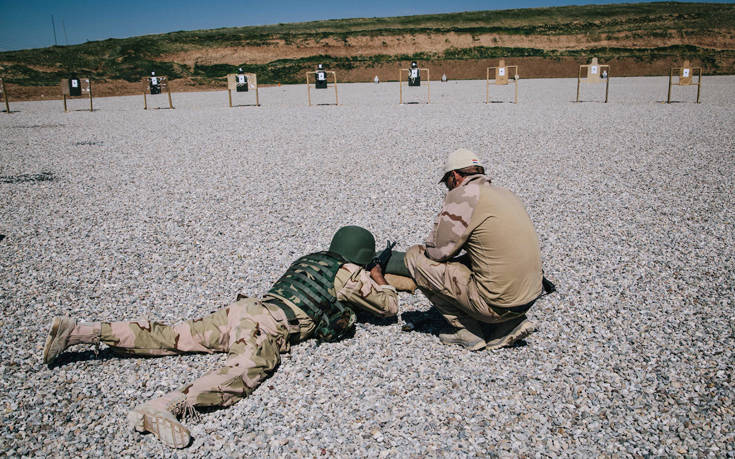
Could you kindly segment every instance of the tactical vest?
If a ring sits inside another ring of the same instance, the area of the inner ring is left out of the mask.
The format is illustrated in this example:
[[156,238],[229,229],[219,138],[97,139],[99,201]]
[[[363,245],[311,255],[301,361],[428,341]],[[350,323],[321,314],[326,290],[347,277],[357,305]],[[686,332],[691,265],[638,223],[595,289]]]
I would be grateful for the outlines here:
[[334,281],[338,270],[346,261],[337,254],[331,252],[323,251],[304,256],[296,260],[273,286],[265,296],[265,301],[274,304],[283,309],[289,320],[294,319],[295,315],[289,306],[289,302],[295,305],[305,312],[316,324],[315,334],[318,339],[324,341],[335,341],[343,337],[353,326],[356,319],[354,311],[337,300],[334,289]]

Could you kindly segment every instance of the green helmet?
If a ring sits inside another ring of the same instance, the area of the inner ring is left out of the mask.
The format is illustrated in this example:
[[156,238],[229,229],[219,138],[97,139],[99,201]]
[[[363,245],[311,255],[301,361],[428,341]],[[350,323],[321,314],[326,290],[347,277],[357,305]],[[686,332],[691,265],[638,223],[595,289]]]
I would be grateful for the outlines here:
[[329,251],[338,254],[348,261],[360,265],[364,265],[370,262],[375,253],[375,240],[373,235],[367,230],[358,226],[346,226],[339,229],[334,235],[330,244]]

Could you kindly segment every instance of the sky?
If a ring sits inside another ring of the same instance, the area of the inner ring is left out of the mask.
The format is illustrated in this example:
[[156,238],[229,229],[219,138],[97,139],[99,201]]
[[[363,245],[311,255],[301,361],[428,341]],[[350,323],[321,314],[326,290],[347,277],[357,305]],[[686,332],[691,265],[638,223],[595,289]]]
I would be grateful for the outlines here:
[[[291,0],[270,1],[216,0],[26,0],[0,0],[0,51],[4,51],[81,43],[112,38],[119,38],[184,30],[192,30],[358,17],[379,17],[484,10],[589,4],[620,3],[616,1],[563,0],[559,1],[537,0],[499,0],[495,1],[465,0],[364,0],[360,1],[326,0],[297,1]],[[709,0],[730,4],[733,0]],[[52,25],[52,15],[56,34]]]

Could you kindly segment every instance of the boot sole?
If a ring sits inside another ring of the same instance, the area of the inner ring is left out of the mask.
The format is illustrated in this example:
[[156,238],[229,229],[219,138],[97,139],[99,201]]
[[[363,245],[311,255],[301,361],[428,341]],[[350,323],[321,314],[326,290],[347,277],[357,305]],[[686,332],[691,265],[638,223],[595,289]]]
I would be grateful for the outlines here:
[[458,345],[462,347],[471,351],[477,351],[485,348],[486,344],[484,340],[480,340],[474,344],[470,344],[465,342],[461,340],[443,339],[439,338],[441,343],[447,345]]
[[517,342],[525,338],[536,331],[536,327],[532,322],[525,320],[518,325],[508,334],[500,338],[487,342],[486,345],[487,350],[497,350],[502,348],[511,346]]
[[50,330],[45,343],[43,355],[43,360],[46,365],[51,365],[55,359],[55,358],[49,361],[49,356],[52,350],[52,346],[59,332],[62,321],[59,317],[53,319]]
[[143,426],[144,430],[153,434],[163,443],[169,447],[178,449],[186,447],[191,442],[191,437],[188,429],[181,424],[164,417],[157,416],[147,413],[143,413]]

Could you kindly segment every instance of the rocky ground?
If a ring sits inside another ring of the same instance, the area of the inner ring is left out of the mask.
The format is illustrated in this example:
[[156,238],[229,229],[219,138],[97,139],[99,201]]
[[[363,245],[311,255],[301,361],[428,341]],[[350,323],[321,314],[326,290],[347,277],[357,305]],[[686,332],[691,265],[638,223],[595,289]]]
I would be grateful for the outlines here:
[[[307,105],[304,85],[261,88],[261,107],[227,108],[227,92],[173,94],[175,110],[143,110],[142,96],[96,99],[96,111],[63,113],[61,101],[13,103],[11,115],[0,113],[0,298],[3,314],[0,320],[0,451],[10,456],[279,456],[398,457],[450,456],[735,455],[733,370],[735,335],[734,293],[735,77],[705,78],[701,105],[694,104],[695,88],[674,88],[675,104],[665,105],[666,77],[612,79],[608,105],[601,86],[582,86],[583,103],[575,104],[576,79],[520,80],[520,104],[512,105],[512,87],[490,88],[497,103],[485,104],[485,81],[431,83],[431,104],[398,104],[398,83],[339,85],[341,106]],[[487,165],[495,183],[515,191],[525,203],[540,236],[545,270],[559,291],[539,301],[530,312],[540,329],[514,349],[473,353],[440,344],[437,335],[444,326],[423,296],[402,294],[398,320],[361,321],[352,339],[330,344],[302,343],[284,356],[278,371],[248,398],[227,409],[202,414],[201,421],[189,424],[195,441],[184,451],[166,450],[155,438],[126,431],[124,420],[129,408],[173,389],[224,362],[224,355],[196,355],[150,359],[120,359],[103,347],[98,358],[88,347],[73,348],[50,370],[40,360],[50,317],[62,314],[92,320],[150,318],[169,322],[204,315],[243,294],[262,294],[298,255],[325,248],[336,228],[351,223],[371,228],[379,242],[397,238],[401,250],[424,240],[445,191],[437,183],[445,154],[460,145],[475,150]],[[315,104],[333,102],[331,90],[312,93]],[[407,101],[424,101],[426,87],[404,93]],[[253,95],[236,94],[235,104],[254,104]],[[405,321],[415,324],[414,332],[401,331]],[[73,100],[72,109],[86,108],[84,100]],[[151,104],[165,106],[165,96],[156,96]]]

